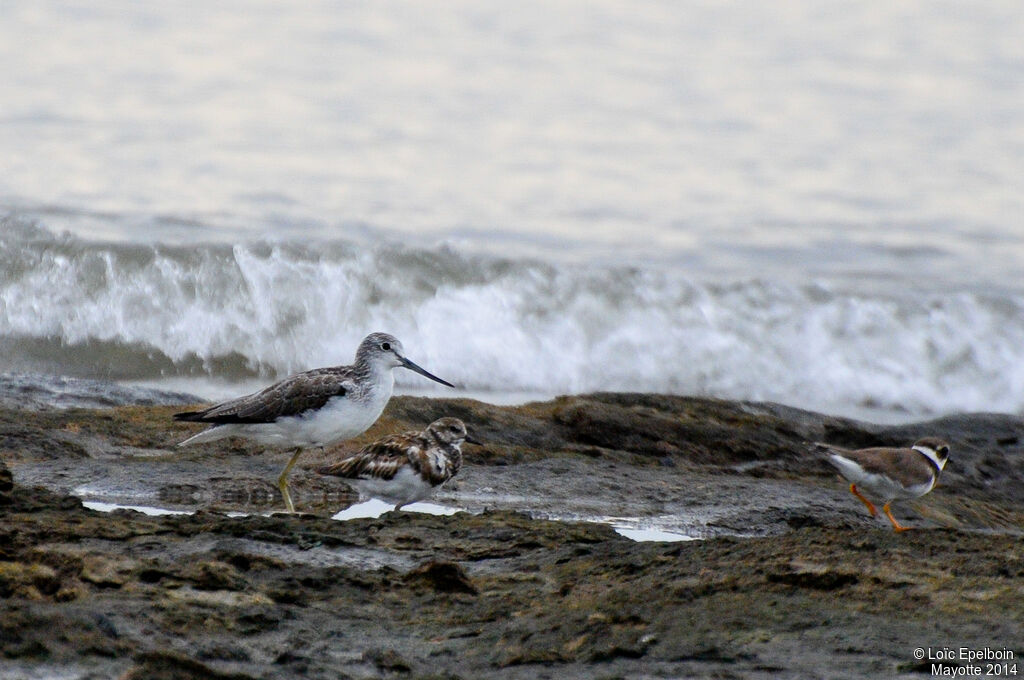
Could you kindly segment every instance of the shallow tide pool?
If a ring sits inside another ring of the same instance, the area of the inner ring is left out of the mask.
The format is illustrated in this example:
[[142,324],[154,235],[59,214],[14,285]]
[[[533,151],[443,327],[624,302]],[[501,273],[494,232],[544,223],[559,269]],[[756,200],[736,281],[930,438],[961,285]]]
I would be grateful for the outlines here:
[[[643,518],[611,517],[594,517],[590,518],[573,518],[573,521],[587,521],[611,525],[618,534],[637,542],[672,542],[697,540],[698,537],[667,530],[655,526]],[[133,510],[150,516],[173,515],[194,515],[194,511],[169,509],[155,506],[113,503],[100,501],[83,501],[83,507],[102,512],[111,512],[117,510]],[[342,521],[363,518],[376,518],[394,509],[394,505],[374,498],[351,506],[333,515],[332,519]],[[456,507],[426,502],[418,502],[404,506],[402,511],[438,515],[451,515],[468,510]],[[254,513],[236,512],[227,512],[228,517],[243,517]],[[564,519],[550,518],[559,521],[568,521]],[[274,513],[259,513],[266,515]]]

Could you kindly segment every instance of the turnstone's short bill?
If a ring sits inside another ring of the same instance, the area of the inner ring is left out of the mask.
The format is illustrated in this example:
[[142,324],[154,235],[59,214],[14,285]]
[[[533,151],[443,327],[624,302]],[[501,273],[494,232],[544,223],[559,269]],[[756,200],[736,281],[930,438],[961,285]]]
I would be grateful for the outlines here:
[[392,394],[394,382],[393,368],[404,367],[449,387],[453,385],[433,375],[406,358],[402,343],[392,335],[377,332],[369,335],[359,344],[353,365],[314,369],[291,376],[256,393],[214,405],[206,409],[175,414],[174,420],[205,423],[213,426],[181,442],[179,446],[213,441],[228,437],[245,437],[267,446],[293,449],[293,454],[277,480],[288,511],[295,512],[288,490],[287,478],[303,449],[314,447],[322,447],[357,436],[367,430],[379,417]]
[[425,499],[458,473],[462,465],[461,445],[464,441],[480,445],[478,441],[468,436],[465,424],[457,418],[447,417],[434,421],[421,432],[414,431],[391,435],[366,446],[359,452],[336,463],[318,468],[320,474],[341,477],[358,489],[363,496],[372,497],[396,504],[396,512],[404,505]]
[[929,437],[916,441],[911,448],[873,448],[850,450],[822,443],[816,445],[827,452],[828,459],[850,483],[850,490],[868,509],[872,516],[878,515],[875,506],[861,491],[865,493],[877,502],[882,502],[884,511],[896,531],[903,531],[909,528],[901,525],[892,515],[890,507],[892,501],[922,497],[933,489],[948,459],[949,445],[941,439]]

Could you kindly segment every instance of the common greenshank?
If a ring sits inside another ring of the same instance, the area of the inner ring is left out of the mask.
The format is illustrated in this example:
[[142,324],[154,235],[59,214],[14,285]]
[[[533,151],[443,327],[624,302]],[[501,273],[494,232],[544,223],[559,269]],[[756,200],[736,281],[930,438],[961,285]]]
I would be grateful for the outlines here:
[[392,369],[404,367],[449,387],[454,385],[422,369],[406,357],[401,342],[392,335],[378,332],[369,335],[359,344],[353,365],[314,369],[293,375],[258,392],[211,406],[205,409],[174,414],[174,420],[208,423],[211,427],[182,441],[179,446],[213,441],[228,437],[244,437],[268,446],[292,449],[292,456],[277,480],[288,511],[295,512],[288,488],[288,475],[305,448],[322,447],[357,436],[367,430],[379,417],[392,394],[394,382]]

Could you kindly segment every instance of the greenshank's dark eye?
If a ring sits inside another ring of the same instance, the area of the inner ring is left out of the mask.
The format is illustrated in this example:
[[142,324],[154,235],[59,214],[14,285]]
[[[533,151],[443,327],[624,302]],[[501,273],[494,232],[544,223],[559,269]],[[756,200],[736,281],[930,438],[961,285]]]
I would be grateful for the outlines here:
[[383,351],[387,351],[391,350],[391,344],[388,342],[383,342],[380,346],[380,347]]

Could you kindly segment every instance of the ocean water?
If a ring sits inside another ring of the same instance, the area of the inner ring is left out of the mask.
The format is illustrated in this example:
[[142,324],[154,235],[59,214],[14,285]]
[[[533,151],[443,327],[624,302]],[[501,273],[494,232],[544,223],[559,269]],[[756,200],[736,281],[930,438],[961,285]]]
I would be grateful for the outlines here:
[[[177,390],[208,398],[232,396],[303,368],[349,362],[361,336],[378,329],[397,334],[414,360],[477,397],[501,402],[596,390],[652,391],[778,401],[835,413],[898,421],[955,411],[1024,412],[1024,10],[1015,2],[791,3],[757,6],[702,2],[553,2],[506,5],[308,2],[298,7],[266,1],[164,4],[100,2],[9,2],[0,7],[0,317],[0,382],[54,403],[79,403],[111,383],[107,402],[132,398],[116,390]],[[441,395],[443,389],[409,373],[397,375],[401,391]]]

